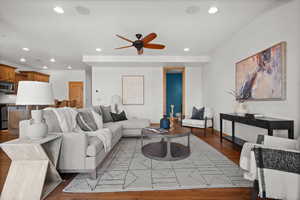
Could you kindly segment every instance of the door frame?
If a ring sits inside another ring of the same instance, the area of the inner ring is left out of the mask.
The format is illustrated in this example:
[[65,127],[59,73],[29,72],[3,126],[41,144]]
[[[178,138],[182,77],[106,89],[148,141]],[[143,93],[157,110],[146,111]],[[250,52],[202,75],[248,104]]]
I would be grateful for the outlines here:
[[163,114],[166,115],[166,102],[167,84],[167,73],[170,71],[176,70],[181,72],[182,74],[182,113],[183,117],[185,115],[186,97],[186,71],[184,66],[166,66],[164,67],[163,68]]

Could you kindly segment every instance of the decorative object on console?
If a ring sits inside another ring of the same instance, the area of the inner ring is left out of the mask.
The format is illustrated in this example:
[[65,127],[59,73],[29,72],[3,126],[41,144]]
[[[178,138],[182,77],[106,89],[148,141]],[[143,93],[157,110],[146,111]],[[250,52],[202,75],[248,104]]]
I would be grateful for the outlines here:
[[160,121],[160,128],[167,129],[171,128],[170,127],[170,121],[167,117],[167,115],[164,115],[162,119]]
[[286,42],[282,42],[271,47],[256,54],[241,61],[236,64],[236,90],[240,97],[245,98],[246,96],[250,100],[284,100],[286,96]]
[[114,122],[127,120],[126,114],[124,110],[119,114],[115,113],[112,113],[111,111],[111,115]]
[[234,112],[241,115],[245,115],[248,111],[246,104],[244,102],[248,99],[249,99],[250,96],[243,96],[236,91],[235,90],[231,90],[226,93],[229,93],[231,95],[235,97],[236,103],[234,108]]
[[126,75],[122,76],[122,97],[123,105],[143,105],[144,103],[144,76],[142,75]]
[[[38,107],[40,105],[53,105],[54,103],[53,93],[52,89],[51,84],[47,83],[48,82],[28,81],[20,81],[18,85],[18,89],[16,101],[16,105],[34,105]],[[38,110],[32,110],[31,113],[32,119],[30,120],[30,124],[27,129],[27,136],[32,139],[39,139],[45,137],[48,131],[48,128],[43,117],[43,113],[42,111],[37,109]]]

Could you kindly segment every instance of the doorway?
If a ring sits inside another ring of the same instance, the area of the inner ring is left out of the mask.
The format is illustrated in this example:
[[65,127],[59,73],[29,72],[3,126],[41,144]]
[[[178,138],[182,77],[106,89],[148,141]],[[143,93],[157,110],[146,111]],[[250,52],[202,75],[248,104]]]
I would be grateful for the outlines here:
[[170,116],[171,106],[172,105],[174,105],[174,113],[175,117],[180,114],[184,115],[185,113],[185,68],[183,67],[164,67],[163,74],[163,92],[164,90],[163,99],[164,97],[163,104],[163,109],[164,115]]
[[76,107],[78,108],[82,108],[83,106],[83,82],[75,81],[77,82],[69,82],[69,100],[71,101],[76,100]]

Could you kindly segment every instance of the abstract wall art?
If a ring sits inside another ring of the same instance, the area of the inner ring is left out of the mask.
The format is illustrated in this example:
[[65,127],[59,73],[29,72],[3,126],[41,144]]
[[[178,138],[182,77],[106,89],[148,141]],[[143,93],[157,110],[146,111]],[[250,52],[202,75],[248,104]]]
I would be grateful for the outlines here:
[[243,98],[250,100],[284,100],[286,97],[286,42],[282,42],[275,45],[254,55],[247,58],[241,61],[236,64],[236,92]]

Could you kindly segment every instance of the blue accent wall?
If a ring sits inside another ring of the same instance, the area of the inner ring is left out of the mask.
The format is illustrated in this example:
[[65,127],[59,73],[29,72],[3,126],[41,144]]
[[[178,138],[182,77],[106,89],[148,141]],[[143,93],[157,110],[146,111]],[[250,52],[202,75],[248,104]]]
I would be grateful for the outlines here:
[[174,74],[171,73],[166,75],[166,102],[167,110],[166,108],[167,114],[168,117],[171,110],[170,107],[171,104],[175,105],[174,110],[174,115],[181,112],[182,100],[182,73]]

